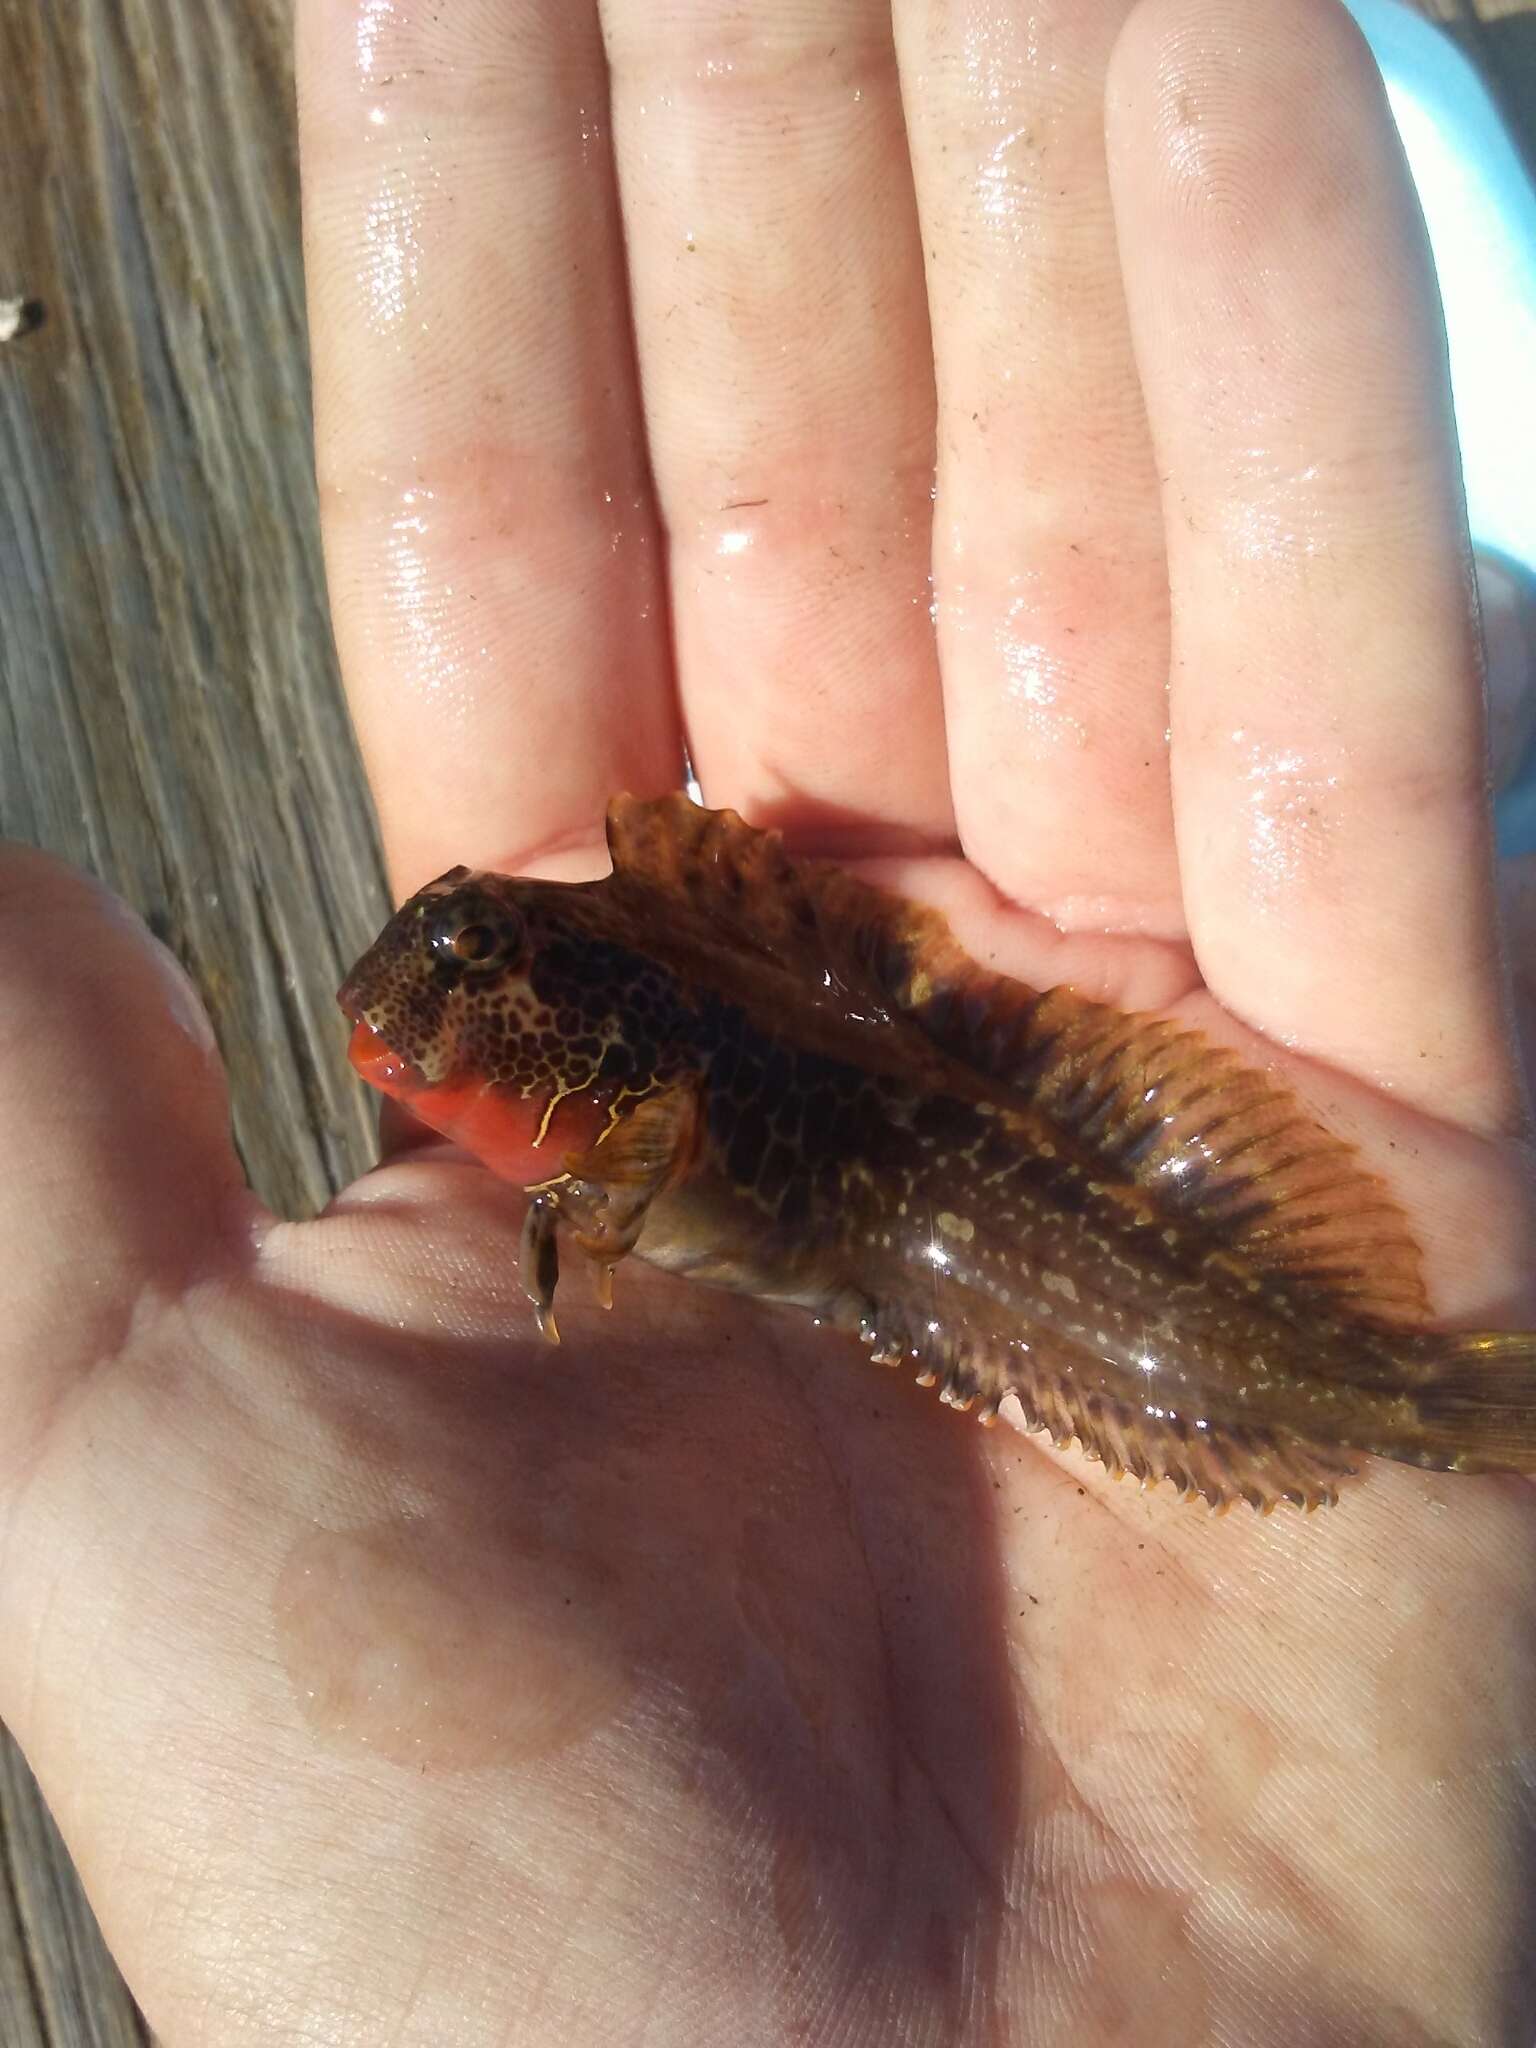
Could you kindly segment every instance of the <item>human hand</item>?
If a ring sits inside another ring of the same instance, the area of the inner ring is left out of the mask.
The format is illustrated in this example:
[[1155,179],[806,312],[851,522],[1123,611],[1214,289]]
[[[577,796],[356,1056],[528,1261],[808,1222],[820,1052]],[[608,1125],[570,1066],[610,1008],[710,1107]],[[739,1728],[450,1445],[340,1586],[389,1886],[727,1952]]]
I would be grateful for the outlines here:
[[[517,1198],[451,1153],[397,1159],[305,1226],[263,1217],[239,1184],[213,1061],[167,968],[90,888],[25,855],[0,873],[8,1234],[0,1701],[39,1772],[129,1977],[169,2043],[930,2040],[1479,2043],[1515,2034],[1531,1709],[1532,1513],[1526,1487],[1378,1467],[1329,1515],[1217,1518],[1000,1430],[986,1435],[797,1323],[625,1268],[612,1327],[572,1311],[558,1355],[536,1342],[514,1273]],[[1269,1059],[1384,1168],[1423,1234],[1436,1302],[1454,1318],[1527,1320],[1528,1218],[1488,882],[1475,650],[1438,346],[1418,233],[1371,70],[1341,16],[1316,1],[1149,0],[1108,59],[1126,8],[897,7],[899,78],[878,9],[659,10],[622,0],[607,9],[624,232],[610,196],[609,111],[597,33],[561,9],[301,7],[306,193],[329,563],[343,660],[402,888],[453,862],[582,862],[609,792],[669,785],[685,727],[706,792],[941,900],[973,948],[1019,973],[1189,1015]]]

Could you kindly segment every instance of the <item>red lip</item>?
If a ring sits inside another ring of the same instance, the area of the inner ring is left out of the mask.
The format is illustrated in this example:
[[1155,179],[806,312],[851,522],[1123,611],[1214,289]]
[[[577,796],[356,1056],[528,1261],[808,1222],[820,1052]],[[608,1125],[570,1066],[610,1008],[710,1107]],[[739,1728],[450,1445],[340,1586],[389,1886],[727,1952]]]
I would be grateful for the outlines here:
[[366,1022],[360,1020],[355,1026],[348,1048],[349,1060],[361,1077],[373,1086],[389,1094],[399,1094],[412,1078],[411,1064],[394,1052],[380,1034]]
[[592,1091],[551,1102],[549,1097],[527,1100],[513,1092],[491,1090],[479,1075],[467,1074],[427,1085],[418,1069],[391,1049],[383,1036],[365,1021],[355,1024],[348,1057],[361,1078],[398,1104],[407,1105],[414,1120],[476,1156],[498,1176],[525,1186],[559,1173],[567,1151],[583,1152],[597,1141],[608,1122],[606,1098],[598,1099]]

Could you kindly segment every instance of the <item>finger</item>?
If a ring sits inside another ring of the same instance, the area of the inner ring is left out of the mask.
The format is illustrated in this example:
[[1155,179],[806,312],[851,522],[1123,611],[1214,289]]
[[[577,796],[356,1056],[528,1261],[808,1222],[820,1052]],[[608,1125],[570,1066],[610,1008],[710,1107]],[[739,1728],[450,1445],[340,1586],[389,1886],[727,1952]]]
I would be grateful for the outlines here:
[[932,382],[921,264],[885,0],[750,0],[724,17],[704,0],[613,0],[604,10],[620,177],[653,466],[669,536],[675,641],[691,752],[709,800],[739,806],[760,820],[871,827],[887,843],[894,826],[941,838],[951,827],[928,585],[932,468]]
[[1249,1022],[1441,1114],[1483,1122],[1512,1114],[1513,1076],[1501,1015],[1476,633],[1441,333],[1426,245],[1378,76],[1360,36],[1332,0],[1147,0],[1129,22],[1111,65],[1108,134],[1131,314],[1165,491],[1173,617],[1172,721],[1177,832],[1192,941],[1212,989]]
[[1131,0],[1093,0],[1042,9],[1001,9],[985,0],[898,0],[896,19],[928,276],[939,412],[934,578],[956,816],[965,850],[1003,892],[1066,923],[1174,934],[1182,928],[1166,764],[1167,597],[1160,503],[1121,286],[1104,148],[1103,92],[1108,53]]
[[107,1370],[166,1303],[245,1255],[255,1209],[230,1143],[225,1086],[207,1020],[178,965],[107,890],[40,854],[10,845],[0,849],[0,1127],[6,1134],[6,1165],[0,1180],[0,1241],[5,1245],[5,1314],[0,1329],[0,1476],[24,1468],[39,1430],[81,1373]]
[[429,10],[300,0],[298,46],[307,269],[315,359],[317,444],[331,601],[343,667],[397,882],[408,888],[453,863],[521,856],[599,831],[604,800],[618,788],[654,791],[677,785],[681,754],[671,696],[656,520],[646,475],[609,155],[602,46],[591,6],[542,7],[533,0],[449,0]]

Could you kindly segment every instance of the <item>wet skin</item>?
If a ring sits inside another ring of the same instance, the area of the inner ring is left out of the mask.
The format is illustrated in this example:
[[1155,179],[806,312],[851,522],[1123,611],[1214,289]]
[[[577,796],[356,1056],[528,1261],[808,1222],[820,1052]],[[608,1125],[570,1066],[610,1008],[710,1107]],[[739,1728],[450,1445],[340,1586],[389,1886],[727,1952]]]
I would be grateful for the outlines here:
[[[557,1353],[534,1336],[512,1258],[522,1203],[481,1168],[438,1150],[398,1157],[309,1224],[275,1223],[242,1189],[216,1068],[163,961],[85,884],[15,854],[0,869],[0,1115],[7,1284],[0,1338],[0,1693],[152,2022],[168,2043],[658,2043],[1483,2044],[1527,2039],[1533,1512],[1525,1484],[1375,1467],[1335,1515],[1213,1518],[966,1419],[777,1314],[625,1271],[625,1320],[573,1299]],[[302,6],[306,205],[328,559],[340,646],[401,898],[450,865],[597,873],[585,835],[609,791],[672,787],[684,726],[707,794],[944,905],[978,960],[1186,1020],[1267,1059],[1391,1181],[1423,1246],[1434,1307],[1459,1323],[1520,1323],[1531,1260],[1516,1072],[1495,967],[1471,622],[1433,305],[1379,96],[1348,27],[1314,0],[1153,0],[1120,35],[1123,8],[897,10],[898,70],[879,13],[756,16],[757,36],[615,0],[599,26],[579,11]]]

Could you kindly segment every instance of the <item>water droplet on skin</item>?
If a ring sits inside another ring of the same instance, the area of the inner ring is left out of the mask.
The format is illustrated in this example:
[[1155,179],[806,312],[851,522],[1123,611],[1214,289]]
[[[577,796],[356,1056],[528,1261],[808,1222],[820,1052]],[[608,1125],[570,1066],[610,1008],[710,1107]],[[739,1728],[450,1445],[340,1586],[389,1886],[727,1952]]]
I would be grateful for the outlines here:
[[993,638],[1002,667],[1006,697],[1021,709],[1025,725],[1036,737],[1080,747],[1087,744],[1087,729],[1083,721],[1067,709],[1063,700],[1069,681],[1067,666],[1063,659],[1028,634],[1029,605],[1023,596],[1010,600]]
[[437,493],[417,485],[402,491],[385,536],[383,550],[388,572],[384,593],[405,627],[405,643],[415,658],[411,664],[413,684],[446,703],[457,700],[464,671],[463,650],[453,637],[459,607],[444,602],[452,593],[435,579],[433,510]]
[[1003,134],[986,152],[976,172],[976,189],[978,210],[983,218],[991,223],[994,231],[1005,230],[1011,238],[1019,234],[1024,224],[1029,203],[1028,182],[1021,174],[1015,159],[1019,152],[1028,149],[1031,138],[1028,128],[1020,127]]
[[1311,842],[1324,836],[1329,828],[1328,794],[1338,788],[1340,777],[1290,744],[1269,746],[1239,728],[1232,735],[1245,757],[1242,771],[1248,815],[1248,856],[1252,877],[1251,895],[1257,909],[1278,910],[1300,874]]
[[603,149],[604,133],[600,117],[584,106],[577,109],[582,157],[585,163],[606,155]]
[[1223,524],[1224,538],[1237,558],[1250,561],[1300,561],[1328,554],[1333,546],[1320,515],[1315,528],[1307,523],[1307,507],[1320,472],[1316,464],[1298,470],[1288,467],[1285,457],[1259,445],[1240,451],[1246,490]]
[[396,332],[405,319],[420,275],[422,248],[419,232],[423,208],[418,172],[397,167],[383,173],[374,192],[363,208],[363,263],[357,276],[370,327],[380,336]]
[[397,12],[396,0],[363,0],[358,12],[355,36],[357,69],[361,80],[372,82],[380,70],[379,45],[386,30],[393,25]]

